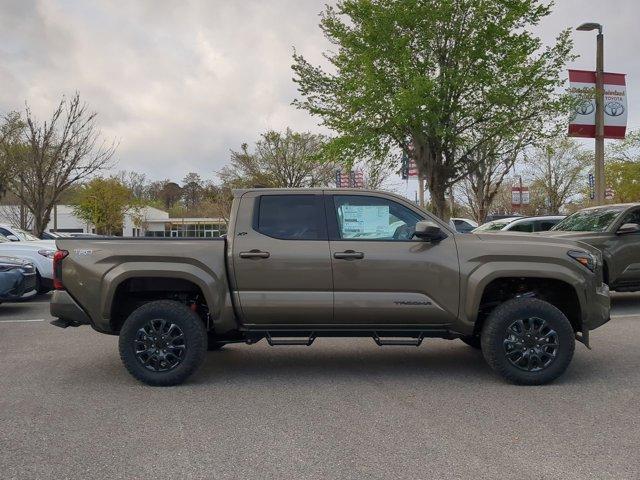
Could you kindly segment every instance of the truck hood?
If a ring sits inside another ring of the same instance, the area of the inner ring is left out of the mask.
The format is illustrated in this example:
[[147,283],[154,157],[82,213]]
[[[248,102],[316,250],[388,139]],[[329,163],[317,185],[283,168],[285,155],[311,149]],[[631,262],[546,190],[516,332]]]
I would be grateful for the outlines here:
[[[524,233],[503,231],[505,232],[481,233],[473,234],[481,240],[493,243],[503,243],[511,245],[515,243],[522,243],[523,247],[523,253],[526,253],[526,244],[545,245],[561,247],[569,249],[573,248],[585,250],[592,253],[600,255],[601,253],[598,249],[578,239],[585,237],[584,232],[564,232],[558,231],[534,233]],[[557,234],[577,234],[575,235],[546,235],[550,233]]]
[[557,238],[574,239],[579,240],[583,238],[586,238],[601,234],[600,232],[578,231],[557,231],[547,231],[535,233],[535,235],[547,237],[552,238]]

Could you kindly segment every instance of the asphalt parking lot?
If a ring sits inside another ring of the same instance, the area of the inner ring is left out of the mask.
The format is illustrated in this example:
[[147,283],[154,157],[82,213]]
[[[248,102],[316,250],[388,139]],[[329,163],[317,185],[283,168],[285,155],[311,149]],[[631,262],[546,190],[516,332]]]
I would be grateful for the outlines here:
[[460,478],[574,479],[637,479],[640,471],[640,294],[617,294],[611,322],[592,333],[592,352],[579,344],[570,370],[554,384],[541,387],[516,387],[503,382],[488,369],[479,353],[459,341],[431,340],[418,347],[377,347],[371,339],[318,339],[312,347],[269,347],[263,342],[253,346],[235,345],[210,353],[203,368],[185,386],[153,389],[134,381],[120,364],[116,337],[97,334],[87,327],[63,330],[49,325],[47,297],[29,303],[0,305],[0,468],[3,478],[88,478],[391,479]]

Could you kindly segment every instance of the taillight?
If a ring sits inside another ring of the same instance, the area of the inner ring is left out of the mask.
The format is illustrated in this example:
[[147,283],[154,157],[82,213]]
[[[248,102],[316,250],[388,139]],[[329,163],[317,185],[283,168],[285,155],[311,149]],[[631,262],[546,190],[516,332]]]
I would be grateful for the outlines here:
[[53,257],[53,271],[54,275],[53,284],[55,290],[65,290],[62,280],[62,261],[67,255],[68,257],[69,252],[65,250],[57,250]]

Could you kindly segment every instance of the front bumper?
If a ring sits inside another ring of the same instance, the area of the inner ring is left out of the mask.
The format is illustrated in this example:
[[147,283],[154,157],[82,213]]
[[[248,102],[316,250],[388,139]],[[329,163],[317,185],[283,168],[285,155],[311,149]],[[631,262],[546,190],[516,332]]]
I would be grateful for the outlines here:
[[66,291],[60,290],[55,290],[52,296],[50,306],[50,312],[52,316],[61,320],[61,322],[54,323],[58,326],[66,325],[67,326],[90,325],[91,323],[90,319],[84,311]]
[[610,299],[609,288],[605,283],[601,283],[601,285],[593,290],[591,294],[587,296],[586,315],[583,315],[583,332],[597,328],[610,320]]
[[24,273],[17,270],[5,273],[4,283],[3,287],[0,292],[0,301],[7,301],[20,300],[26,294],[28,294],[34,291],[36,287],[36,273]]

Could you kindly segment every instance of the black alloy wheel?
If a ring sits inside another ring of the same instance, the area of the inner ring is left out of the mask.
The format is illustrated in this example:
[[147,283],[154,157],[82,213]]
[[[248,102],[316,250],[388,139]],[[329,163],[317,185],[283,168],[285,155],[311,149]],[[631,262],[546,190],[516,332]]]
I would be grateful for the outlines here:
[[145,368],[152,371],[159,372],[171,370],[178,366],[182,360],[187,347],[185,341],[185,336],[182,330],[176,324],[163,319],[152,319],[137,331],[135,339],[135,351],[136,357]]
[[549,367],[556,358],[560,346],[557,332],[551,328],[546,320],[536,317],[515,320],[507,327],[503,344],[505,356],[512,365],[527,372],[536,372]]

